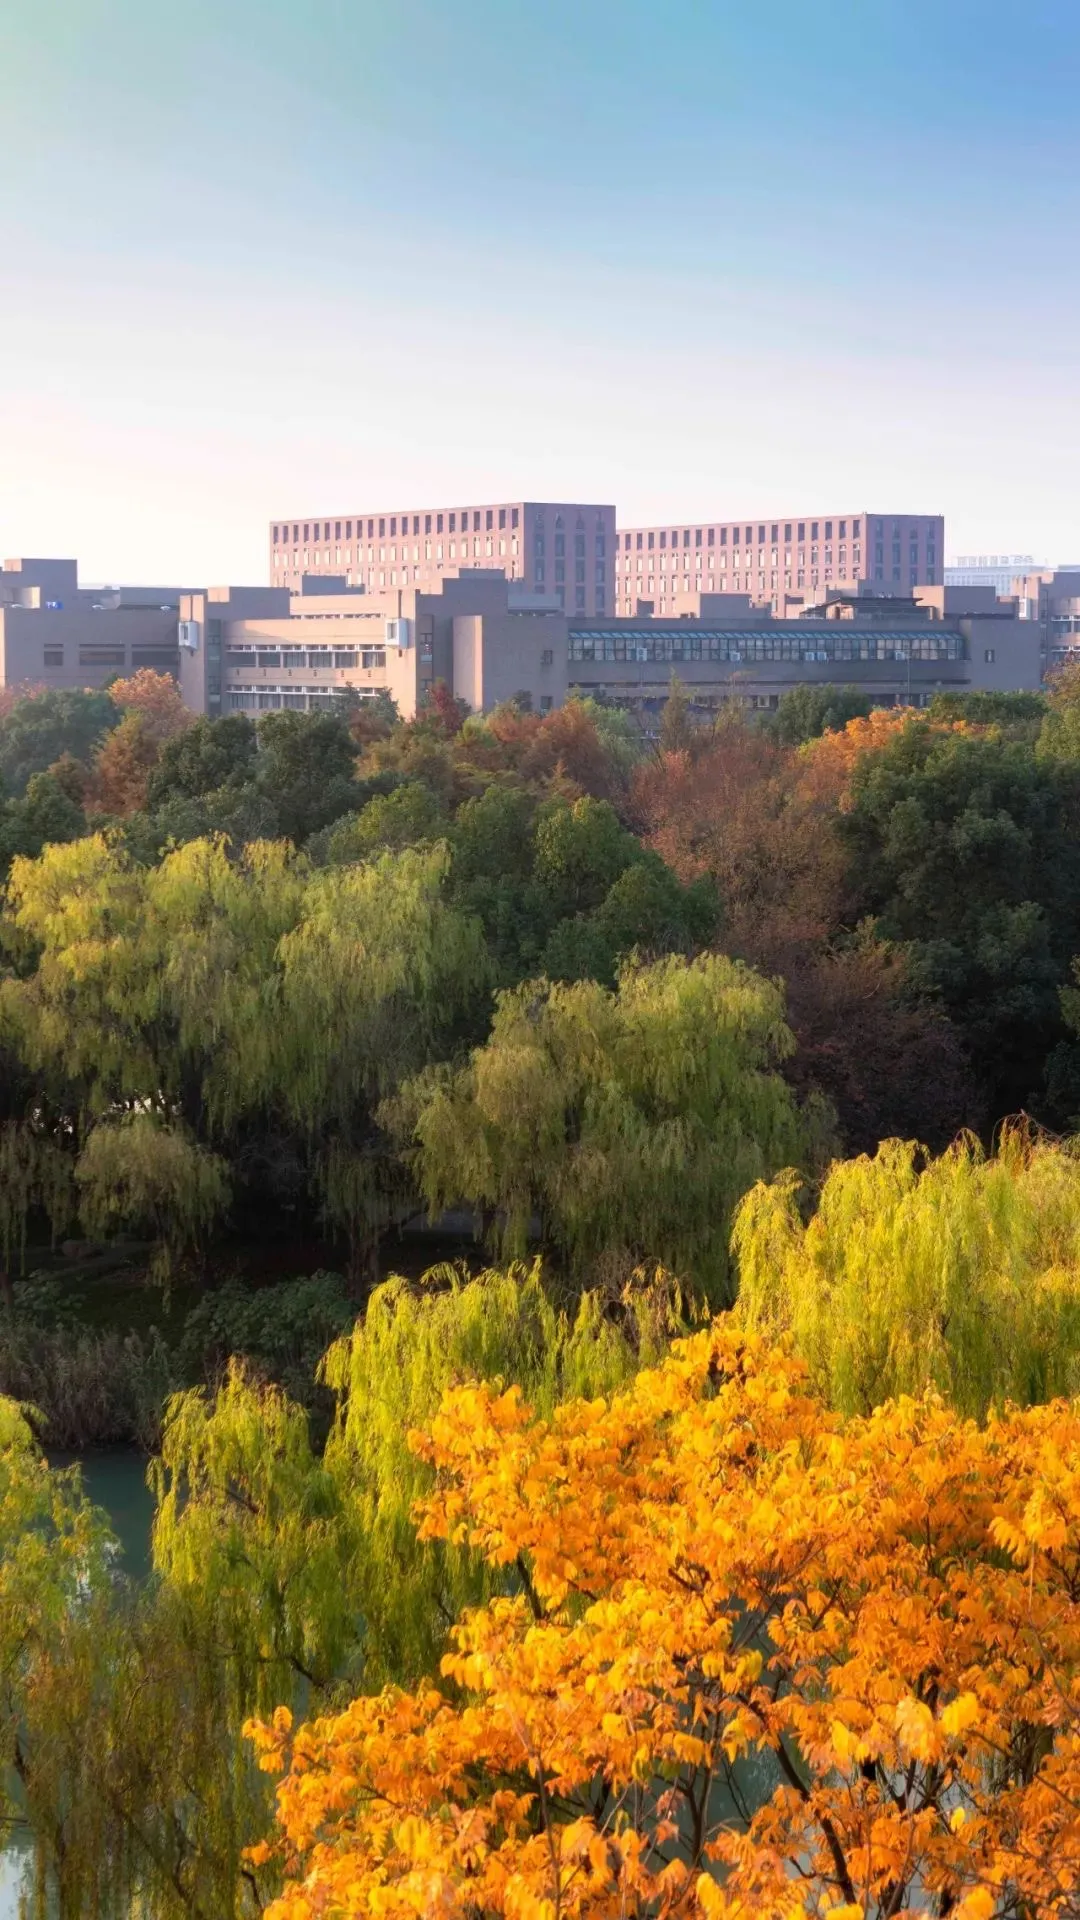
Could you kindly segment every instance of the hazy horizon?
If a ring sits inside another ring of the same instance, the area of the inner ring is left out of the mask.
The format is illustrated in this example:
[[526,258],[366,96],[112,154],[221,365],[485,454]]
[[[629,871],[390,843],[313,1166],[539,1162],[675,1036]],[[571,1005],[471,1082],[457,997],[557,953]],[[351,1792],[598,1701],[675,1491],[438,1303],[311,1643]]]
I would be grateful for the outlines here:
[[1069,115],[1080,70],[1080,20],[1066,4],[834,1],[810,11],[780,0],[770,10],[557,0],[541,11],[472,0],[456,11],[421,0],[394,5],[194,0],[181,16],[138,8],[129,0],[56,0],[46,19],[25,0],[8,0],[0,25],[8,154],[0,178],[0,554],[74,554],[86,579],[175,582],[264,579],[270,518],[516,497],[613,500],[626,523],[859,507],[945,513],[948,550],[1080,559],[1080,340],[1077,325],[1080,135]]

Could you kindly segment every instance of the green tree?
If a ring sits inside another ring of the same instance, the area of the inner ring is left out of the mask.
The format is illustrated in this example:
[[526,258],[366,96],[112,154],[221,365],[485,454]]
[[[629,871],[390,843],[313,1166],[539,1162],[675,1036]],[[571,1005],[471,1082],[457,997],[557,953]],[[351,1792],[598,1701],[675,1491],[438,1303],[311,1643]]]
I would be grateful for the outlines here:
[[906,946],[912,985],[938,997],[966,1043],[994,1117],[1018,1110],[1037,1096],[1047,1055],[1062,1033],[1058,991],[1074,951],[1080,950],[1080,843],[1075,828],[1079,787],[1076,767],[1037,760],[1029,744],[993,733],[973,736],[935,732],[928,722],[913,721],[880,751],[863,755],[851,775],[851,806],[837,818],[850,863],[849,915],[853,921],[871,916],[881,937]]
[[138,866],[119,845],[98,836],[15,863],[10,884],[12,933],[26,955],[22,976],[0,982],[0,1009],[14,1052],[36,1086],[35,1111],[47,1102],[57,1142],[82,1152],[83,1192],[94,1219],[152,1217],[165,1241],[203,1231],[224,1203],[223,1181],[263,1179],[265,1201],[281,1201],[283,1164],[292,1164],[301,1191],[350,1234],[360,1257],[370,1258],[381,1224],[402,1199],[402,1174],[374,1115],[378,1102],[454,1040],[455,1024],[485,995],[488,966],[478,928],[444,903],[445,849],[386,854],[368,865],[317,870],[282,843],[254,843],[234,858],[223,841],[192,841],[149,868]]
[[711,955],[689,963],[674,958],[623,970],[615,993],[589,981],[563,986],[537,981],[500,995],[490,1038],[457,1072],[438,1068],[405,1088],[392,1116],[415,1144],[415,1166],[432,1214],[457,1201],[479,1208],[490,1218],[505,1252],[522,1253],[534,1219],[577,1274],[604,1269],[620,1273],[657,1261],[719,1302],[729,1295],[728,1240],[732,1210],[746,1188],[769,1170],[811,1155],[814,1116],[801,1115],[776,1068],[793,1048],[779,988],[723,956]]
[[262,715],[258,729],[259,750],[254,776],[259,790],[275,804],[280,832],[298,846],[310,836],[356,806],[355,769],[358,751],[345,716],[339,713],[308,713],[285,710]]
[[153,809],[175,800],[195,801],[224,787],[237,788],[253,778],[258,742],[255,725],[247,715],[232,714],[217,718],[199,717],[190,728],[166,741],[150,784],[147,804]]
[[737,1262],[739,1316],[771,1337],[789,1333],[831,1405],[867,1414],[888,1398],[936,1387],[961,1412],[982,1418],[991,1405],[1039,1403],[1080,1389],[1080,1156],[1073,1145],[1042,1141],[1014,1128],[1003,1133],[996,1153],[990,1156],[968,1135],[935,1160],[912,1142],[886,1141],[874,1156],[833,1163],[808,1222],[801,1217],[799,1176],[789,1171],[747,1193],[736,1215],[733,1242]]
[[1037,756],[1047,763],[1060,762],[1075,765],[1080,759],[1080,666],[1073,662],[1055,674],[1050,683],[1044,716],[1036,747]]
[[841,731],[851,719],[867,716],[875,706],[873,700],[853,687],[833,687],[804,684],[784,692],[775,711],[763,717],[762,726],[780,744],[787,747],[800,746],[828,731]]
[[48,845],[64,843],[79,838],[86,830],[86,819],[81,805],[72,797],[53,771],[31,774],[22,799],[0,802],[0,871],[5,871],[15,855],[35,857]]
[[936,693],[926,710],[930,720],[964,721],[972,725],[998,727],[1009,737],[1033,741],[1037,739],[1047,712],[1047,699],[1042,693],[976,690],[965,693]]
[[81,761],[89,761],[101,736],[119,723],[120,712],[107,692],[49,689],[16,702],[11,711],[0,720],[0,781],[7,792],[21,797],[34,773],[43,773],[66,753]]

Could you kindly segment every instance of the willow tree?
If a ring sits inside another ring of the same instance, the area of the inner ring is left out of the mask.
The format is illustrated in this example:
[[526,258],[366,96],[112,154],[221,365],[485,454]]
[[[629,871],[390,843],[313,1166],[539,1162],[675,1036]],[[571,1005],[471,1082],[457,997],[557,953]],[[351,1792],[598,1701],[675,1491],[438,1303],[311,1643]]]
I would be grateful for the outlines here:
[[331,1347],[320,1373],[338,1409],[327,1446],[317,1453],[304,1410],[235,1366],[215,1395],[197,1389],[177,1395],[168,1409],[161,1452],[151,1471],[157,1497],[152,1553],[158,1576],[194,1609],[213,1613],[215,1641],[232,1659],[229,1711],[267,1710],[282,1698],[327,1698],[341,1683],[413,1677],[436,1657],[455,1611],[491,1592],[490,1579],[470,1549],[423,1547],[416,1539],[411,1507],[431,1478],[409,1449],[409,1431],[431,1418],[447,1385],[463,1377],[514,1382],[539,1406],[550,1409],[573,1393],[606,1391],[655,1358],[684,1321],[679,1293],[665,1276],[639,1277],[619,1300],[588,1292],[566,1308],[554,1304],[534,1266],[487,1271],[467,1281],[454,1268],[434,1268],[417,1287],[398,1277],[376,1289],[354,1330]]
[[799,1176],[789,1171],[749,1192],[736,1215],[733,1242],[737,1263],[740,1319],[772,1336],[790,1334],[821,1391],[844,1411],[867,1411],[891,1396],[937,1387],[958,1410],[982,1416],[990,1405],[1034,1404],[1080,1391],[1080,1154],[1073,1143],[1060,1144],[1014,1129],[1005,1132],[992,1156],[968,1135],[935,1160],[912,1142],[886,1141],[875,1154],[833,1164],[809,1221],[801,1217]]
[[578,1275],[603,1266],[614,1274],[657,1261],[719,1302],[728,1298],[728,1238],[733,1207],[753,1181],[814,1152],[821,1114],[800,1112],[776,1068],[793,1049],[780,988],[724,956],[710,955],[689,963],[675,958],[623,969],[614,993],[588,981],[569,985],[534,982],[500,996],[490,1038],[459,1071],[435,1070],[404,1089],[395,1116],[411,1132],[416,1170],[432,1213],[456,1201],[485,1210],[506,1255],[522,1253],[535,1221]]
[[222,1201],[227,1170],[279,1200],[289,1180],[368,1248],[393,1204],[402,1173],[373,1117],[378,1102],[446,1045],[462,1012],[486,983],[486,958],[479,929],[442,899],[447,856],[441,846],[384,855],[371,864],[316,870],[284,842],[255,842],[236,857],[222,839],[191,841],[149,868],[135,864],[116,841],[100,835],[15,863],[10,886],[11,934],[21,951],[21,973],[0,985],[0,1013],[10,1045],[62,1120],[60,1135],[81,1153],[82,1185],[96,1221],[110,1212],[96,1169],[116,1172],[118,1214],[153,1213],[164,1236],[206,1223]]

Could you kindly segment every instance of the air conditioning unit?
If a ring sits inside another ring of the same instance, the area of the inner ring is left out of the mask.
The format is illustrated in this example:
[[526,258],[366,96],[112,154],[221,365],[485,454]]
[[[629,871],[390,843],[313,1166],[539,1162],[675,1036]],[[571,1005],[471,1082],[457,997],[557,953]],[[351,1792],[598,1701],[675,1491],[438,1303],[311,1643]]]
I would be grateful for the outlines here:
[[199,622],[192,620],[181,620],[178,624],[178,643],[180,647],[192,651],[198,650],[200,634]]
[[411,623],[408,618],[400,617],[388,619],[385,626],[385,636],[386,644],[403,649],[408,648],[411,644]]

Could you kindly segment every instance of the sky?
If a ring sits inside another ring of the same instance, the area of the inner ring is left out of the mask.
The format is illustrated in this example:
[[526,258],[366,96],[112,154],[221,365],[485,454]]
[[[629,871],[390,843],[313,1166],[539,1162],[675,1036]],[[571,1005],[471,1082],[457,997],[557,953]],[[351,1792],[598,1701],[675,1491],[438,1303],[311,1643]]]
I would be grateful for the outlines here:
[[174,584],[265,580],[272,518],[526,498],[614,501],[623,523],[857,510],[945,513],[947,552],[1033,553],[1038,560],[1080,560],[1080,11],[1071,0],[455,0],[0,0],[0,556],[73,554],[85,579]]

